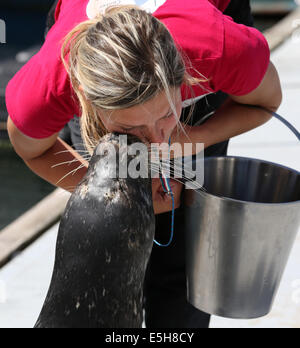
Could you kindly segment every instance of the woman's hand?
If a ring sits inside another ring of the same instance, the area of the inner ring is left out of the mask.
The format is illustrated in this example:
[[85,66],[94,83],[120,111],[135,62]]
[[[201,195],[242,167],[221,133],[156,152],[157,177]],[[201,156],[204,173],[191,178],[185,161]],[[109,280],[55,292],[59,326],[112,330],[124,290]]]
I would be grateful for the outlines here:
[[[155,178],[153,179],[152,180],[152,194],[154,211],[155,215],[167,212],[172,210],[172,200],[171,196],[165,193],[162,186],[161,182],[159,178]],[[172,179],[170,179],[170,185],[173,193],[175,205],[175,209],[179,208],[180,206],[181,200],[180,202],[181,193],[183,188],[183,184]]]

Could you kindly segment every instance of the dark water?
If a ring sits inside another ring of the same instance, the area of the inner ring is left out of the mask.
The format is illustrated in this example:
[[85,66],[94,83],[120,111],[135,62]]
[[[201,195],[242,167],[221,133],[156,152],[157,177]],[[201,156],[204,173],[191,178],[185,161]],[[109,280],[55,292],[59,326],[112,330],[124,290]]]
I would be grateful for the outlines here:
[[256,15],[254,18],[254,26],[262,32],[272,27],[273,26],[282,19],[284,18],[284,15],[280,15],[280,14],[278,15],[267,16],[265,15]]
[[[53,1],[43,0],[0,0],[0,18],[6,22],[6,44],[0,44],[0,121],[5,122],[7,115],[4,99],[5,89],[7,83],[23,64],[15,59],[17,53],[24,50],[28,50],[34,54],[43,43],[46,14]],[[47,195],[54,190],[54,187],[46,182],[30,171],[24,163],[15,153],[8,141],[6,132],[0,130],[0,230],[25,212]]]
[[53,191],[54,187],[43,180],[29,170],[21,159],[16,155],[14,151],[8,143],[4,144],[0,142],[0,230],[29,209],[35,204],[37,203],[44,197]]

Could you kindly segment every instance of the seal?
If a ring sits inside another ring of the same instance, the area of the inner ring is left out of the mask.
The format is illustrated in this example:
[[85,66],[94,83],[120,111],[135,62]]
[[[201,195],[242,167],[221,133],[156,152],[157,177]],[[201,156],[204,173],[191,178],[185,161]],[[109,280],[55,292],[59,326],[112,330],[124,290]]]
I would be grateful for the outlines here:
[[[142,326],[143,316],[143,286],[146,269],[152,249],[155,230],[155,219],[152,198],[151,174],[146,178],[127,178],[111,177],[115,165],[118,170],[120,161],[128,163],[137,156],[120,153],[119,133],[112,133],[103,137],[92,155],[87,173],[71,196],[61,220],[57,239],[55,263],[50,287],[40,315],[34,328],[137,328]],[[133,136],[128,136],[127,144],[132,144],[141,140]],[[118,161],[108,150],[108,146],[114,146]]]

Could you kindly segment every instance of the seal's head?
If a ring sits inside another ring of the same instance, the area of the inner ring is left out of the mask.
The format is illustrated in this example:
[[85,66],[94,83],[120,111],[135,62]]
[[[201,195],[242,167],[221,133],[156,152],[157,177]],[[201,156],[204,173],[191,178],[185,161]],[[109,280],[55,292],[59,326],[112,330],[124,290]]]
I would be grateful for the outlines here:
[[[96,195],[102,198],[115,196],[120,191],[124,192],[131,191],[132,193],[138,191],[148,193],[147,197],[151,197],[152,192],[151,181],[151,173],[148,148],[145,144],[141,142],[139,138],[135,136],[116,133],[109,133],[103,137],[95,149],[89,163],[88,171],[85,177],[80,184],[77,189],[80,197],[85,198],[87,193],[91,195]],[[147,204],[153,204],[151,199]]]

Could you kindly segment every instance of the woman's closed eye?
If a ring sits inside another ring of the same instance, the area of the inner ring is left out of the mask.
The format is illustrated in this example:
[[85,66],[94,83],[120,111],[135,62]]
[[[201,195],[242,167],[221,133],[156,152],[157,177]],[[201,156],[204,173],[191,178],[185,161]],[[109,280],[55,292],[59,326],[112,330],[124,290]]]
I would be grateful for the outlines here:
[[170,118],[174,116],[174,113],[172,111],[170,114],[165,117],[166,118]]
[[173,117],[173,112],[171,112],[171,113],[162,118],[163,119],[167,119]]
[[128,132],[133,131],[138,129],[142,127],[130,127],[128,128],[124,127],[119,127],[123,130],[121,131]]
[[[125,127],[121,126],[121,129],[126,132],[140,129],[142,128],[142,126],[130,127]],[[162,118],[161,119],[161,120],[165,119],[169,119],[169,118],[173,117],[174,113],[173,115],[173,112],[170,112],[170,113]]]

